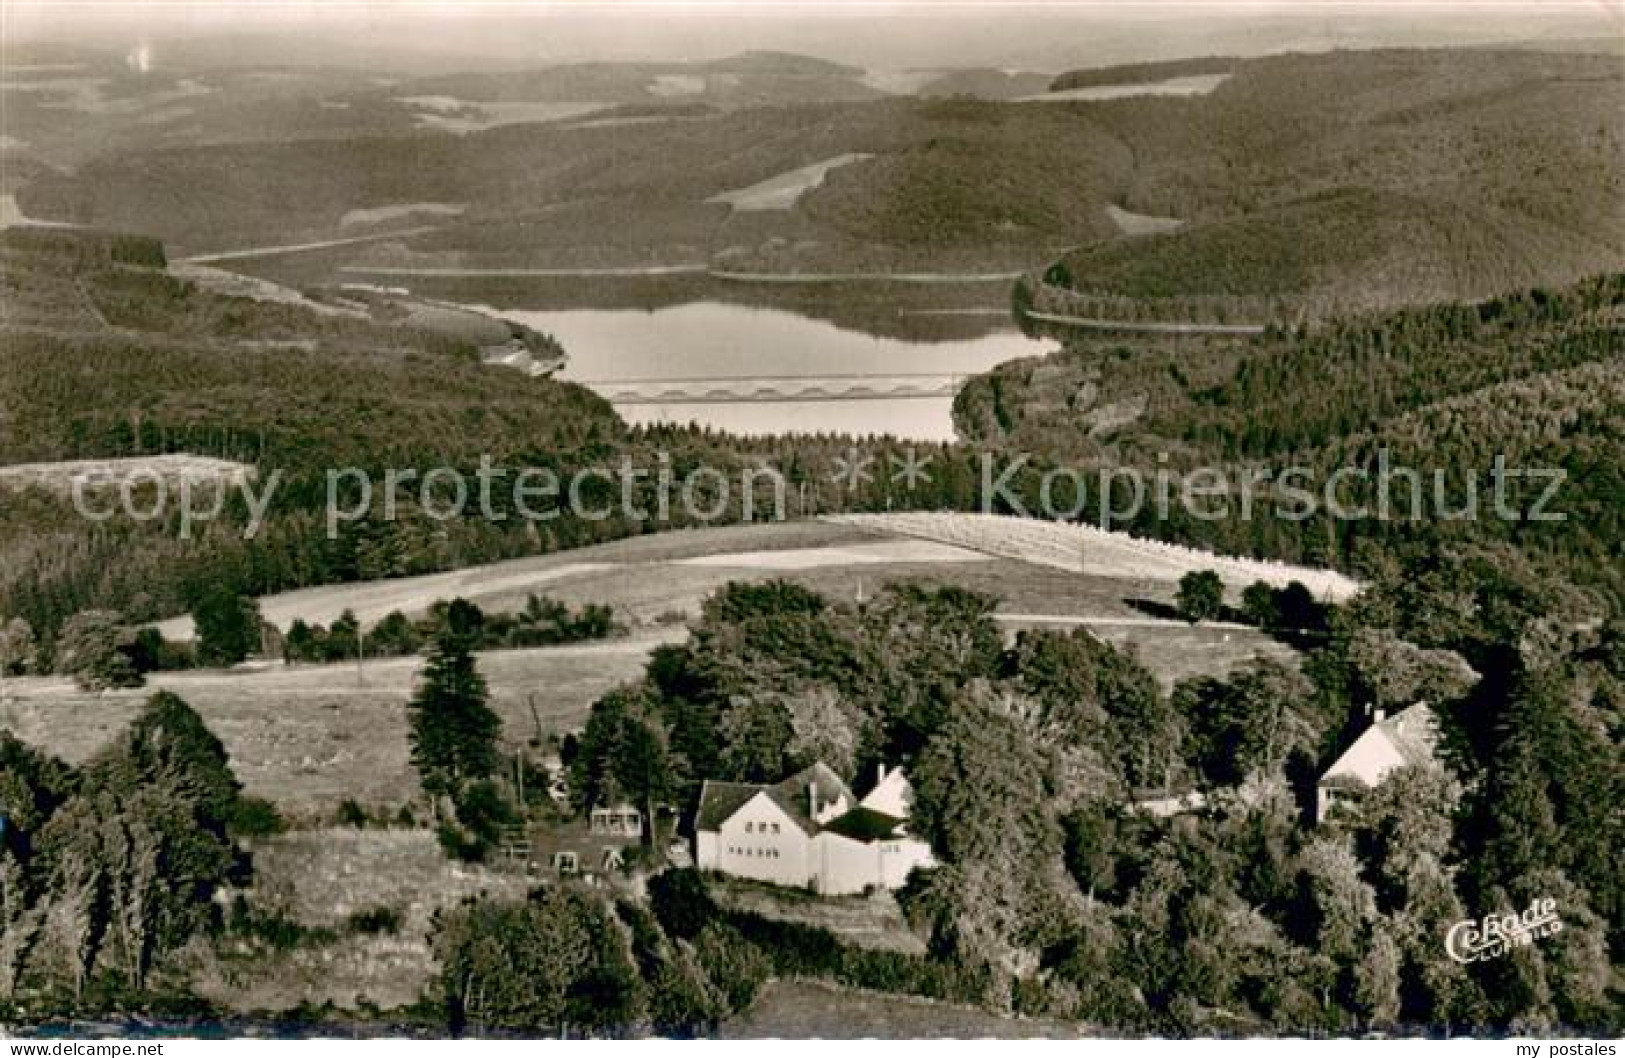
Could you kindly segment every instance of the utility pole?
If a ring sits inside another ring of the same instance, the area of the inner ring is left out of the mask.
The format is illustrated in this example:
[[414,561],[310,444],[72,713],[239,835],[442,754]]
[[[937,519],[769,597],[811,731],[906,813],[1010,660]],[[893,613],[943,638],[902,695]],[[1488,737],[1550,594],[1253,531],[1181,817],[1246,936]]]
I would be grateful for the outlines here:
[[536,705],[534,693],[528,693],[527,698],[528,707],[532,717],[535,730],[535,745],[540,747],[544,739],[544,733]]

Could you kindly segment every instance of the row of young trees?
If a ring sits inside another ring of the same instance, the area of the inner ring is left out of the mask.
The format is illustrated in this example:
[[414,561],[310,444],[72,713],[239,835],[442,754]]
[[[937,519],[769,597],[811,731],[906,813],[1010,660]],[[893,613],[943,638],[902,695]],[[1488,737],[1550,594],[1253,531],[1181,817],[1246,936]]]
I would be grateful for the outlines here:
[[[453,603],[438,601],[416,622],[395,610],[365,631],[349,609],[328,627],[295,619],[284,635],[262,622],[257,601],[220,590],[203,597],[193,611],[196,640],[168,640],[155,626],[133,628],[119,612],[94,610],[77,613],[62,626],[48,659],[25,619],[15,618],[0,627],[0,678],[50,672],[73,677],[83,690],[141,687],[146,673],[203,667],[229,667],[278,646],[284,660],[293,663],[330,663],[366,657],[392,657],[416,654],[440,635]],[[545,646],[599,639],[625,633],[609,606],[591,603],[575,610],[556,600],[532,594],[519,612],[486,614],[463,600],[455,600],[470,621],[475,649],[504,649]]]
[[626,632],[609,606],[592,602],[573,610],[561,601],[531,593],[520,611],[487,613],[465,599],[435,601],[416,621],[395,610],[364,631],[353,611],[346,610],[329,627],[294,619],[282,641],[283,658],[290,662],[335,662],[364,656],[381,657],[416,654],[435,641],[447,626],[452,608],[458,607],[459,619],[467,622],[473,648],[485,650],[536,647],[603,639]]
[[0,677],[50,673],[71,676],[83,690],[101,690],[142,686],[146,673],[197,667],[230,667],[261,651],[265,632],[256,601],[221,590],[202,596],[193,612],[196,641],[166,640],[157,627],[133,627],[119,611],[89,610],[76,613],[63,624],[47,652],[26,620],[17,616],[0,628]]

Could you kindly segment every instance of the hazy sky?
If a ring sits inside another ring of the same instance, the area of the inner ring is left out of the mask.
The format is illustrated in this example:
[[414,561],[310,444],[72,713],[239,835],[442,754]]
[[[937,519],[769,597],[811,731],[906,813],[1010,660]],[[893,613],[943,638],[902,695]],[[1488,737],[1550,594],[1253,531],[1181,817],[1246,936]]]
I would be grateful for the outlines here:
[[1294,48],[1463,43],[1542,37],[1618,36],[1625,32],[1625,0],[1498,0],[1352,3],[1345,0],[1140,0],[1130,3],[1081,0],[926,0],[884,3],[865,0],[718,2],[643,0],[615,3],[586,0],[450,2],[317,0],[226,3],[221,0],[0,0],[0,16],[7,41],[51,40],[114,48],[149,44],[161,58],[166,47],[195,61],[315,63],[345,61],[400,67],[538,64],[596,59],[713,57],[753,48],[797,51],[873,67],[988,65],[1056,69],[1081,61],[1112,62],[1196,54],[1250,54]]

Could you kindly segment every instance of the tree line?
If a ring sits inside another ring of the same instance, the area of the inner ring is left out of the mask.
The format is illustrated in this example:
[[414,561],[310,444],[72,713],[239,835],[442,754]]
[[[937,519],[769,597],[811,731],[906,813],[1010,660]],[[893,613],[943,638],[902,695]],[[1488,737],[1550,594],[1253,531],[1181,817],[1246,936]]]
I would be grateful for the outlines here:
[[193,936],[207,935],[221,925],[214,894],[247,868],[234,839],[274,824],[275,814],[263,803],[243,796],[221,745],[191,708],[173,694],[159,693],[151,698],[127,730],[112,744],[79,767],[69,767],[0,731],[0,956],[0,1006],[17,1002],[26,994],[37,1012],[39,1001],[63,1009],[99,1009],[174,989],[156,978]]

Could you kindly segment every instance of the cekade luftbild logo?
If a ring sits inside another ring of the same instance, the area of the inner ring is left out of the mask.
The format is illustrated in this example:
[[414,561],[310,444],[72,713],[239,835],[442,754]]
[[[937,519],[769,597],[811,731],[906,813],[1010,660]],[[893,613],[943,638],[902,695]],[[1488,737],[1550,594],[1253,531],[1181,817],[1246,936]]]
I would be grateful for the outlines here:
[[1535,898],[1523,912],[1492,913],[1476,920],[1470,919],[1455,923],[1446,935],[1445,946],[1448,956],[1461,963],[1470,963],[1504,956],[1514,949],[1560,933],[1563,927],[1554,898]]

